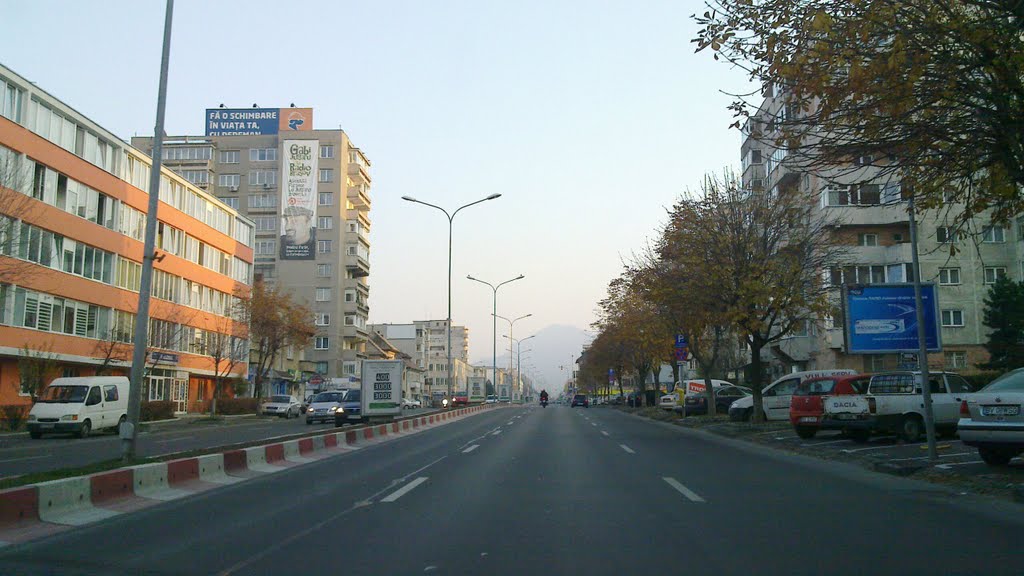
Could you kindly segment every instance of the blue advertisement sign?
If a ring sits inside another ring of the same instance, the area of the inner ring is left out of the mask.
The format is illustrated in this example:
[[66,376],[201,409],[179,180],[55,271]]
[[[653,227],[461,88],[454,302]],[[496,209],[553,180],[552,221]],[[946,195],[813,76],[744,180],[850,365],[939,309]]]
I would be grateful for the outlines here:
[[312,108],[251,108],[243,109],[215,108],[206,110],[206,136],[275,135],[281,132],[312,130]]
[[[919,348],[914,286],[909,284],[877,284],[861,286],[846,286],[843,290],[847,352],[851,354],[917,352]],[[934,284],[922,284],[922,301],[924,310],[925,336],[928,351],[941,351],[941,342],[938,319],[938,303]]]

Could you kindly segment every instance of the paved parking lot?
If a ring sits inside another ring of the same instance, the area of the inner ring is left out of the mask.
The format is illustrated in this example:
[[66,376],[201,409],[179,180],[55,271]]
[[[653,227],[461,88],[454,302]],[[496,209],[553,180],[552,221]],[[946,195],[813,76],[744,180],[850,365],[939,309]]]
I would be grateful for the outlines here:
[[962,488],[966,491],[1011,498],[1014,487],[1024,485],[1024,457],[1017,457],[1006,467],[993,467],[984,463],[979,456],[976,448],[966,446],[955,437],[941,437],[937,439],[938,463],[929,465],[926,442],[906,443],[892,435],[874,436],[866,443],[858,443],[834,431],[819,432],[813,439],[800,439],[788,422],[773,422],[759,426],[750,424],[691,417],[675,423],[691,427],[826,459],[859,463],[869,468],[900,474],[913,474],[913,477]]

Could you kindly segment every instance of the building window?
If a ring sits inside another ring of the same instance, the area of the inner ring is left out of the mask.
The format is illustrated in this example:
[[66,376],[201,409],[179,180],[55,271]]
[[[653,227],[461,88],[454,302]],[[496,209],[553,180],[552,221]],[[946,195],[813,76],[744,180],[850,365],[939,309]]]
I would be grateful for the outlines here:
[[319,361],[315,363],[315,371],[319,374],[326,374],[329,368],[328,366],[328,362],[324,361]]
[[995,284],[999,279],[1007,278],[1007,272],[1005,267],[984,267],[984,280],[985,284]]
[[882,283],[886,282],[886,275],[885,266],[881,265],[860,265],[858,266],[848,266],[840,268],[832,268],[830,271],[831,285],[836,286],[840,286],[844,284],[861,284]]
[[324,254],[332,252],[332,240],[317,240],[317,247],[318,253]]
[[271,186],[276,185],[276,180],[277,170],[251,170],[248,175],[248,182],[250,186],[257,186],[261,185],[266,186]]
[[248,208],[253,209],[276,208],[278,199],[278,194],[251,194],[248,198]]
[[939,281],[940,285],[958,285],[961,283],[960,276],[960,268],[939,268]]
[[936,240],[940,243],[956,243],[957,237],[958,235],[955,230],[950,227],[944,226],[936,228]]
[[866,367],[868,372],[876,372],[885,370],[885,355],[878,354],[866,355],[867,365]]
[[219,199],[233,209],[237,211],[239,208],[239,197],[224,197]]
[[210,172],[205,170],[181,170],[181,175],[190,182],[199,186],[206,186],[209,182]]
[[319,170],[319,182],[326,183],[333,182],[334,178],[333,173],[333,169],[329,169],[325,168]]
[[256,240],[254,248],[254,252],[256,256],[272,256],[276,254],[276,240]]
[[330,206],[334,204],[334,194],[330,192],[321,192],[318,196],[319,205],[324,206]]
[[850,186],[829,186],[825,189],[826,194],[825,198],[828,206],[865,205],[877,205],[881,203],[881,195],[880,186],[876,184],[861,184]]
[[316,288],[316,298],[315,296],[317,302],[327,302],[331,300],[331,288]]
[[218,186],[220,187],[237,189],[240,184],[240,174],[221,174],[218,178]]
[[332,277],[332,264],[317,264],[317,277]]
[[318,326],[330,326],[330,314],[326,313],[316,313],[315,324]]
[[335,154],[334,145],[320,145],[320,158],[334,158]]
[[333,229],[333,220],[331,216],[322,216],[318,218],[318,228],[325,230]]
[[873,233],[863,233],[858,235],[858,246],[869,246],[873,247],[878,245],[878,235]]
[[263,161],[276,161],[277,157],[276,153],[278,149],[274,148],[267,148],[265,149],[255,148],[250,150],[250,162]]
[[942,327],[960,327],[964,326],[963,317],[963,311],[957,309],[941,310]]
[[982,234],[984,244],[985,243],[1001,243],[1005,242],[1005,230],[1002,226],[994,225],[989,226],[984,226]]
[[956,369],[962,369],[967,367],[967,356],[965,351],[949,351],[944,353],[945,359],[945,364],[947,368]]
[[253,220],[255,224],[255,228],[256,232],[277,232],[279,219],[277,216],[254,216]]
[[324,336],[317,336],[315,339],[315,350],[327,350],[329,345],[329,338]]
[[235,164],[239,163],[240,159],[240,150],[221,150],[220,153],[220,163],[225,164]]

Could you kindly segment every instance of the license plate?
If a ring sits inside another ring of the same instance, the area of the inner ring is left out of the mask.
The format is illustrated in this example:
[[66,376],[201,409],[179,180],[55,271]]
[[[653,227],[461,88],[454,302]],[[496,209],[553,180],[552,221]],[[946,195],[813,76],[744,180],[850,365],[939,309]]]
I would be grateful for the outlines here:
[[812,416],[806,416],[800,418],[800,422],[803,423],[817,423],[817,418]]
[[1016,416],[1020,414],[1020,406],[981,406],[981,412],[983,416]]
[[857,415],[853,414],[839,414],[838,413],[837,418],[841,420],[852,420],[857,419]]
[[56,426],[53,424],[42,424],[41,423],[40,428],[45,429],[52,429]]

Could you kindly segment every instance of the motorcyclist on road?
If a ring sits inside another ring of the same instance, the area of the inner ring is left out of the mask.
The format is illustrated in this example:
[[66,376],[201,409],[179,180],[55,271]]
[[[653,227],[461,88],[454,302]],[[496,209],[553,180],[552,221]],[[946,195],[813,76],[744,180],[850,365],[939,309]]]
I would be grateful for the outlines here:
[[547,402],[549,397],[547,392],[545,391],[547,390],[542,390],[540,394],[540,400],[543,404]]

